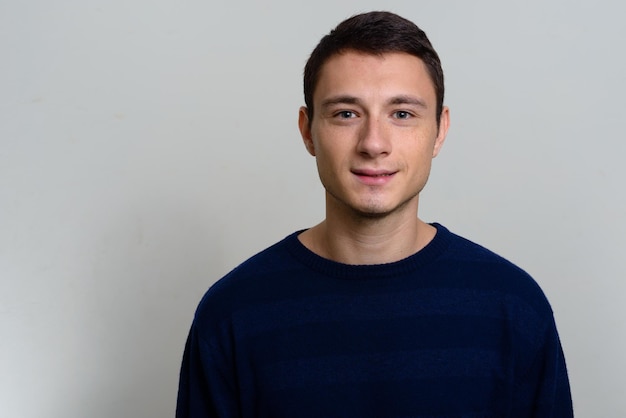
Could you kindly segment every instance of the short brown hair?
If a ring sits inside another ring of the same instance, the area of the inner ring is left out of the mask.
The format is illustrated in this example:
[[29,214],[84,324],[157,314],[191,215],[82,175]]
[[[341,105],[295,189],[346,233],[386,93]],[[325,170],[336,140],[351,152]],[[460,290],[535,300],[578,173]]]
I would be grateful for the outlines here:
[[438,124],[443,107],[444,91],[444,77],[439,57],[424,32],[412,22],[391,12],[379,11],[375,11],[356,15],[342,22],[328,34],[322,38],[309,57],[304,70],[304,96],[310,123],[313,118],[313,95],[318,82],[321,69],[323,65],[330,57],[348,50],[352,50],[377,55],[390,52],[404,52],[420,58],[424,63],[434,85],[437,101],[436,112]]

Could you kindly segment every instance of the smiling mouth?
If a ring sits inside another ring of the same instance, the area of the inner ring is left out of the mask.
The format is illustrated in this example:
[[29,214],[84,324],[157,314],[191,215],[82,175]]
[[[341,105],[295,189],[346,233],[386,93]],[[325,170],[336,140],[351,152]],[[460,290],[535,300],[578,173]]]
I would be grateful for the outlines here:
[[392,176],[396,173],[394,172],[380,172],[380,173],[364,171],[353,171],[353,175],[354,174],[358,176],[371,177],[387,177]]
[[387,184],[391,181],[394,176],[395,176],[396,172],[383,172],[372,170],[354,170],[353,173],[359,181],[363,184],[370,186],[383,186]]

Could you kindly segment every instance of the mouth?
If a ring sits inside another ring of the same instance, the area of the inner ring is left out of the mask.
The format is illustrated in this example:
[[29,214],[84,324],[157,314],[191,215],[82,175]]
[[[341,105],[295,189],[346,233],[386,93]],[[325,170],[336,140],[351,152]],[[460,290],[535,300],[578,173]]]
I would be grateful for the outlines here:
[[356,169],[358,170],[352,170],[352,173],[358,176],[373,177],[388,177],[392,176],[396,173],[395,171],[375,170],[360,170]]
[[396,172],[397,171],[380,170],[356,169],[351,172],[363,183],[369,185],[381,185],[385,184],[392,179]]

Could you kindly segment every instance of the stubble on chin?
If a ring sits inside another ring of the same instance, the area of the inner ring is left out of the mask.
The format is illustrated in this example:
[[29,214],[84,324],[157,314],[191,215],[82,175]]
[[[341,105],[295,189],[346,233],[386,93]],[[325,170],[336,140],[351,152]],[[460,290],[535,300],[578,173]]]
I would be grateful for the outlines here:
[[330,191],[326,188],[327,199],[333,199],[335,204],[342,208],[349,216],[354,221],[364,221],[383,220],[395,214],[399,214],[406,210],[412,201],[418,198],[419,192],[409,197],[409,198],[394,206],[386,207],[379,196],[371,196],[364,201],[357,205],[346,201]]

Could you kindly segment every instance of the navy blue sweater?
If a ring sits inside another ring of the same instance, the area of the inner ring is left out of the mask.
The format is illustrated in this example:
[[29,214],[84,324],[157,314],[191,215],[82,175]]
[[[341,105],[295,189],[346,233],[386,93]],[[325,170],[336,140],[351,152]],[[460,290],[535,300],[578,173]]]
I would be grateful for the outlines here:
[[212,286],[199,304],[185,348],[178,396],[177,417],[307,418],[352,417],[466,417],[569,417],[573,415],[568,379],[563,354],[549,303],[535,281],[519,268],[495,254],[436,225],[437,235],[423,250],[401,261],[382,265],[358,266],[341,264],[317,256],[300,243],[295,233],[248,260]]

